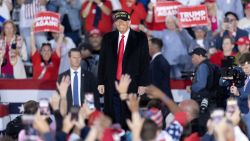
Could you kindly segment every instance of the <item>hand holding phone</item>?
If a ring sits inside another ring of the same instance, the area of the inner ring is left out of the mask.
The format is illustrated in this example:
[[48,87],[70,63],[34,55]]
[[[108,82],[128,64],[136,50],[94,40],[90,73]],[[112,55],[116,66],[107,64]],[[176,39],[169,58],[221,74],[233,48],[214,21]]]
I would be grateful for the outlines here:
[[44,116],[50,116],[49,102],[48,99],[44,98],[42,99],[40,99],[39,102],[39,106],[40,114]]
[[78,115],[80,108],[77,106],[72,106],[70,110],[71,116],[71,121],[76,120],[74,121],[78,121]]
[[236,99],[231,99],[231,98],[227,100],[227,104],[226,111],[227,113],[232,114],[235,112],[238,107],[238,104]]
[[214,124],[218,124],[224,117],[225,115],[224,110],[220,109],[217,109],[213,111],[210,116],[212,121]]
[[90,110],[94,110],[95,109],[94,98],[94,94],[92,93],[85,93],[85,103]]

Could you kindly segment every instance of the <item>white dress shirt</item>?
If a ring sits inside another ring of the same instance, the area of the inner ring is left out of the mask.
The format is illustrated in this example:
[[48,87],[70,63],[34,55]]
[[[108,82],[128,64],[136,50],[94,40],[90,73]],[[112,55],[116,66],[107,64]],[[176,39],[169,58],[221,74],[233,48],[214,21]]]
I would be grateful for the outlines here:
[[81,67],[80,67],[76,70],[72,70],[74,69],[70,68],[71,79],[71,83],[72,97],[72,102],[74,106],[74,99],[73,101],[74,96],[73,89],[74,83],[74,79],[75,73],[73,72],[77,72],[78,80],[78,92],[79,102],[81,106],[81,94],[80,96],[81,92]]
[[119,31],[118,45],[117,54],[119,50],[119,45],[122,38],[122,35],[126,36],[124,38],[124,53],[125,51],[127,42],[130,30],[129,28],[124,34],[121,34]]

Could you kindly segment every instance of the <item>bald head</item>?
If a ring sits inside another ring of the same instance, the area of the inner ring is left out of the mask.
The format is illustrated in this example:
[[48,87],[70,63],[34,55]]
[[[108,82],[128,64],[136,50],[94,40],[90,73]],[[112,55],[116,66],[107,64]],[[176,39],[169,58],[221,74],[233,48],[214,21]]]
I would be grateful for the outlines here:
[[198,117],[199,115],[199,105],[194,100],[188,99],[190,100],[185,100],[180,103],[179,106],[180,107],[182,111],[186,112],[186,113],[188,117],[188,121],[190,121]]

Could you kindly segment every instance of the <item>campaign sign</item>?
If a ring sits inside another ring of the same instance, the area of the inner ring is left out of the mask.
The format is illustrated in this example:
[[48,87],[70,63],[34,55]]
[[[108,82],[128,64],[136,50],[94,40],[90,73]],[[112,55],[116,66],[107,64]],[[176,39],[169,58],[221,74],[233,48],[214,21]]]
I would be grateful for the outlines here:
[[60,24],[60,14],[54,12],[44,11],[45,12],[40,12],[37,14],[36,14],[34,26],[34,32],[59,32]]
[[178,12],[177,16],[179,21],[179,26],[183,28],[197,26],[207,25],[208,23],[208,16],[207,9],[205,5],[200,5],[198,6],[190,6],[180,7],[178,8]]
[[177,14],[177,10],[179,6],[180,8],[181,4],[179,2],[173,1],[157,1],[156,6],[155,4],[154,10],[155,22],[159,23],[161,22],[165,22],[166,15],[167,16],[173,16]]

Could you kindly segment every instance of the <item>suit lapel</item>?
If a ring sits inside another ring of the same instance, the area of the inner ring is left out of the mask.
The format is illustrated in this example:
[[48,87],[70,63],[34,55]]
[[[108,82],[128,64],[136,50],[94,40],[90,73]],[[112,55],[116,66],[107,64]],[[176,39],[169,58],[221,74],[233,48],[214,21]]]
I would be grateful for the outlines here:
[[133,45],[134,41],[135,40],[136,40],[134,37],[134,32],[131,28],[130,30],[127,41],[124,54],[123,59],[123,66],[128,66],[126,65],[128,60],[129,55],[131,55],[131,51],[132,52],[134,48],[134,43]]
[[[69,103],[68,104],[68,105],[72,105],[73,101],[72,94],[72,88],[71,83],[68,88],[67,98]],[[69,69],[66,74],[67,75],[69,75],[71,77],[71,73]],[[69,79],[71,80],[71,78]]]
[[118,52],[118,45],[119,47],[118,43],[119,37],[119,33],[117,30],[114,35],[114,40],[112,48],[113,49],[114,61],[115,59],[117,64]]
[[80,75],[81,81],[80,92],[81,104],[84,103],[84,96],[85,90],[84,89],[86,84],[85,83],[85,76],[84,71],[85,70],[81,69],[81,77]]

